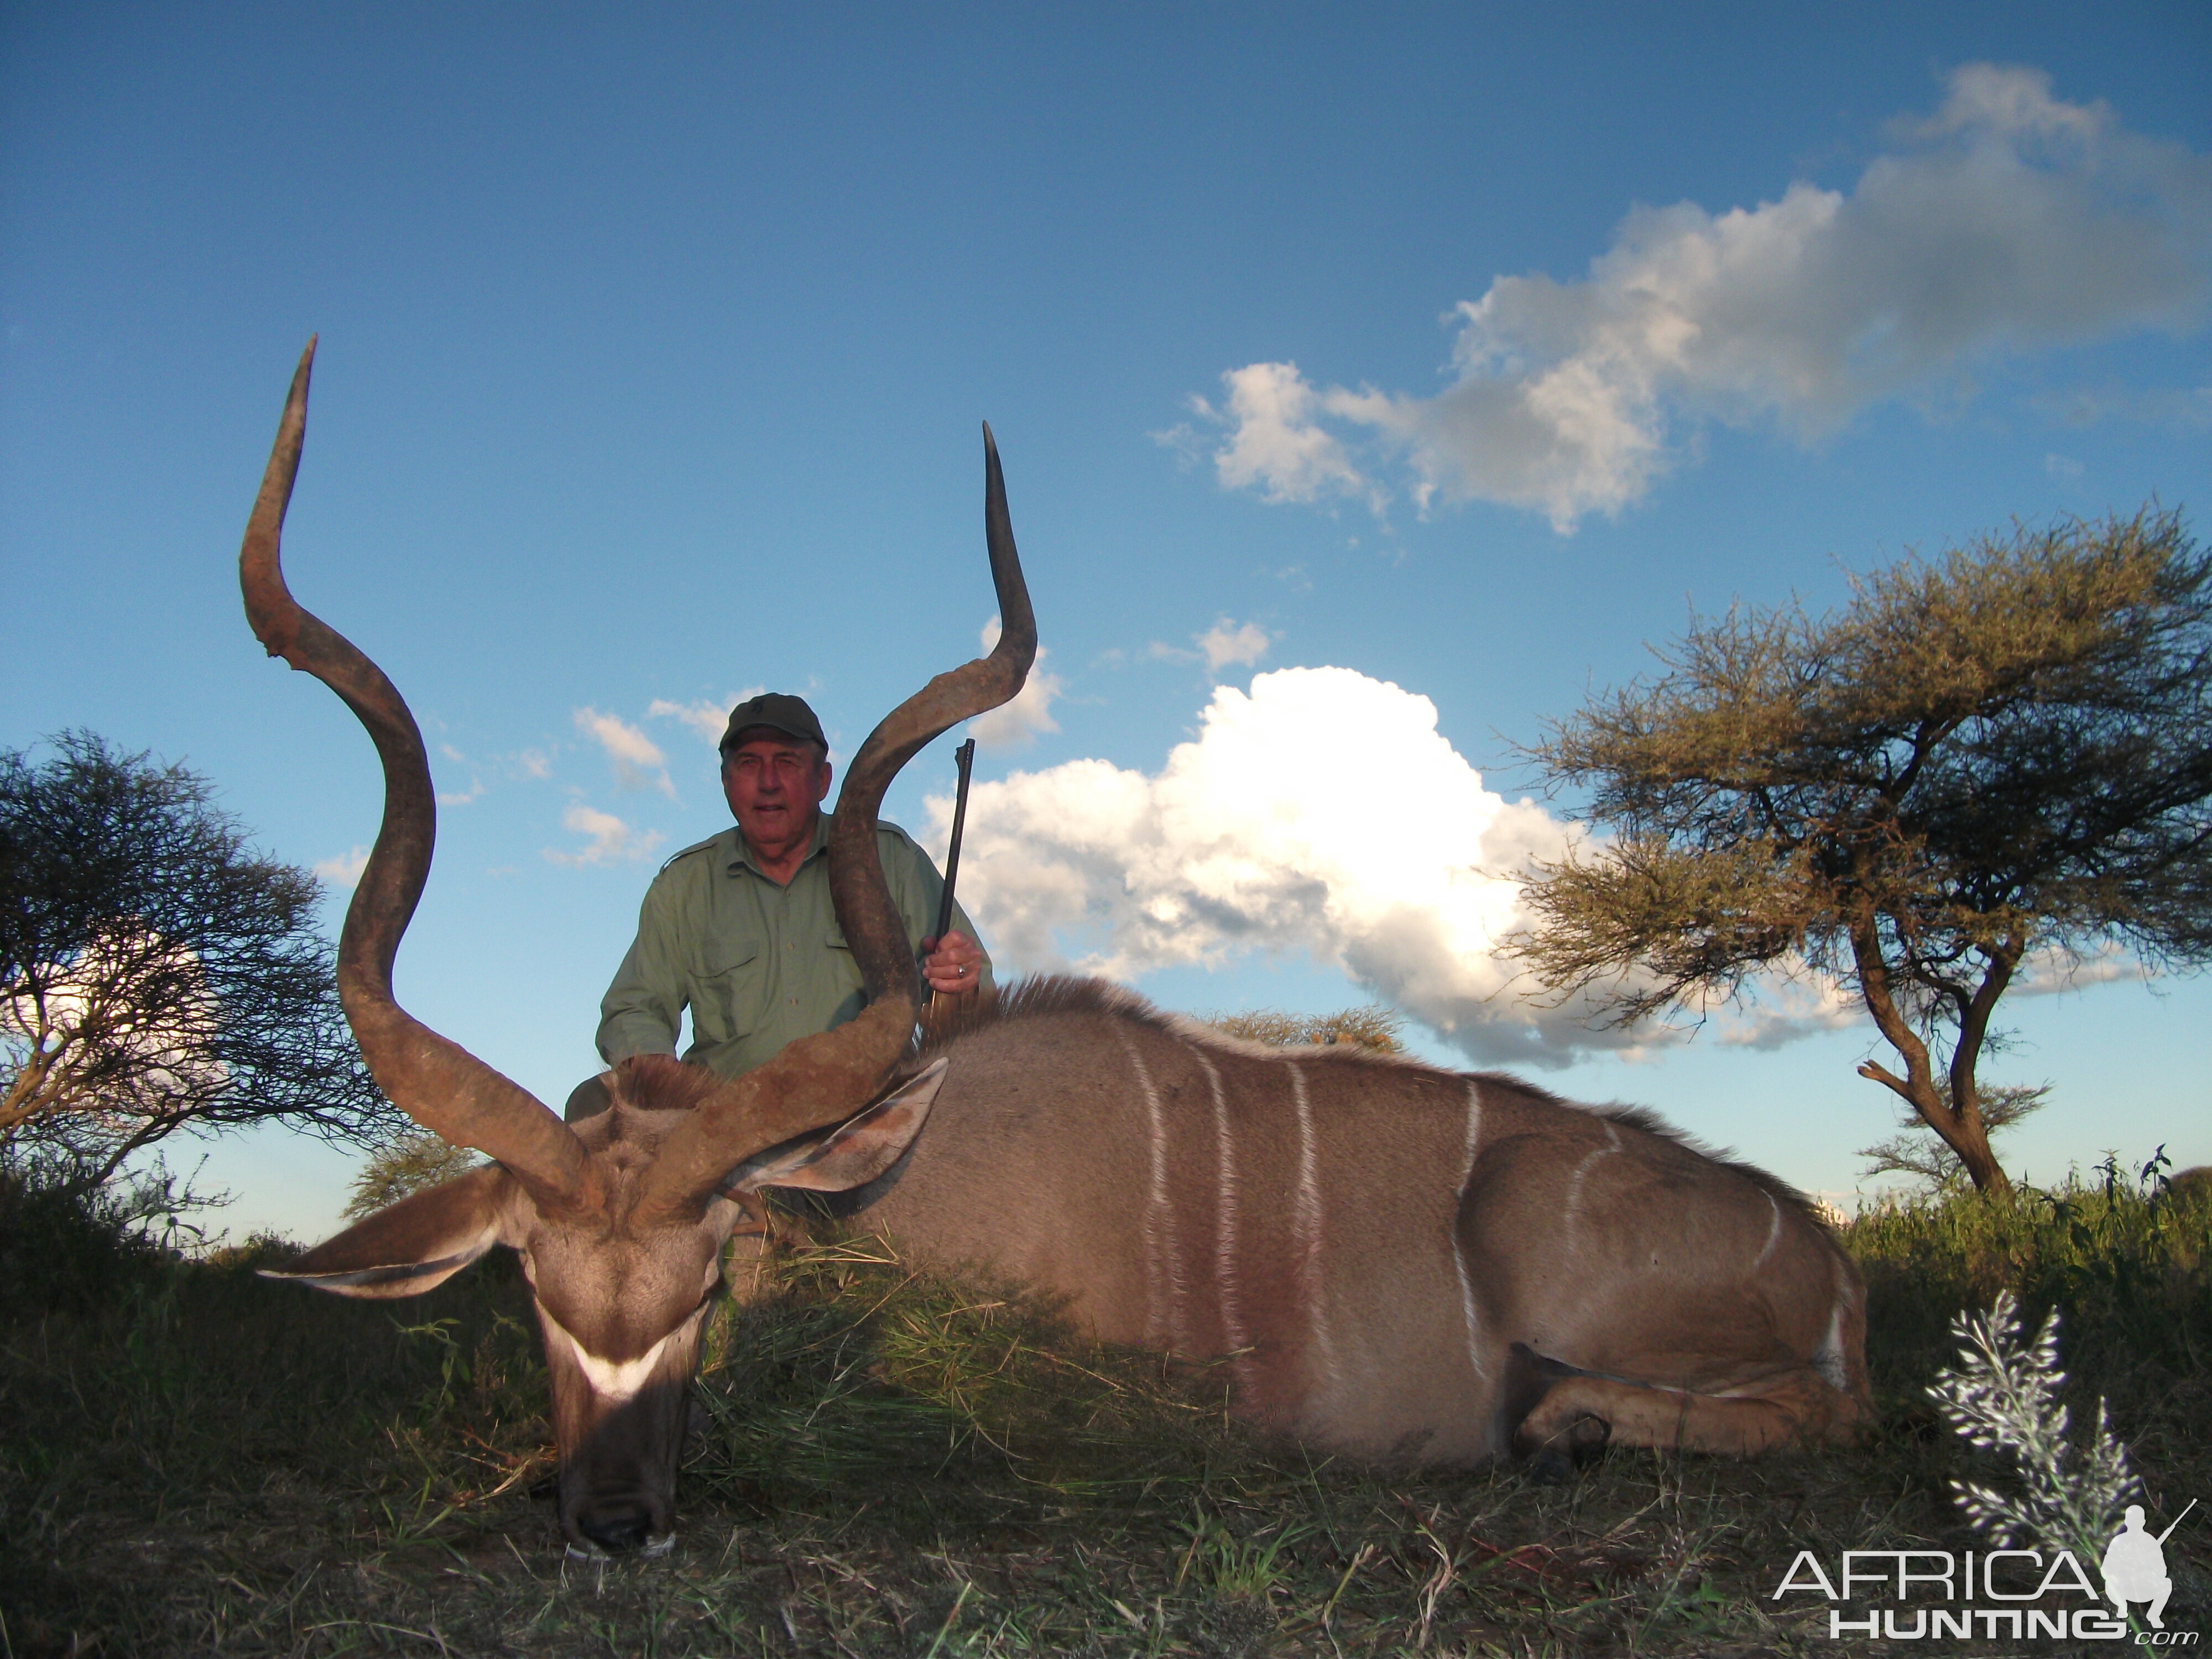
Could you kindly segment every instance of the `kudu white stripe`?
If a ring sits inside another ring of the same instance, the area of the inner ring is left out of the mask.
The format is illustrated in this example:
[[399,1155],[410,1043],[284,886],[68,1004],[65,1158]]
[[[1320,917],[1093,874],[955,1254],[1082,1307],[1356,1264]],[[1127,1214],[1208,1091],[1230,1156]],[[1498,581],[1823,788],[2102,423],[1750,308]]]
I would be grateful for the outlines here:
[[613,1361],[591,1352],[538,1304],[538,1312],[544,1329],[564,1341],[599,1400],[611,1403],[626,1401],[635,1396],[652,1377],[667,1348],[696,1324],[709,1305],[705,1303],[679,1327],[657,1340],[643,1354],[626,1361]]
[[1234,1133],[1219,1072],[1198,1045],[1186,1042],[1186,1047],[1208,1079],[1216,1134],[1217,1217],[1216,1279],[1225,1343],[1233,1356],[1231,1364],[1240,1388],[1251,1385],[1249,1338],[1243,1319],[1238,1272],[1239,1185],[1236,1168]]
[[1754,1263],[1754,1267],[1764,1267],[1771,1255],[1781,1237],[1783,1220],[1780,1207],[1771,1193],[1765,1194],[1771,1215],[1770,1226],[1765,1241]]
[[1579,1161],[1571,1176],[1565,1206],[1565,1219],[1571,1236],[1578,1218],[1582,1190],[1589,1170],[1598,1159],[1620,1152],[1621,1143],[1616,1127],[1608,1120],[1603,1123],[1609,1141],[1607,1146],[1594,1149]]
[[1152,1338],[1172,1351],[1179,1338],[1180,1266],[1171,1192],[1169,1185],[1167,1134],[1158,1091],[1137,1046],[1125,1029],[1116,1031],[1136,1078],[1145,1103],[1149,1138],[1150,1182],[1143,1231],[1146,1267],[1148,1305],[1147,1325]]
[[1290,1076],[1298,1133],[1299,1154],[1298,1188],[1295,1212],[1298,1283],[1310,1318],[1314,1347],[1322,1371],[1334,1382],[1335,1363],[1322,1270],[1323,1218],[1316,1139],[1304,1074],[1296,1060],[1284,1060],[1283,1064]]
[[1464,1157],[1460,1176],[1447,1217],[1449,1245],[1459,1284],[1467,1350],[1471,1368],[1478,1378],[1487,1379],[1488,1371],[1481,1358],[1479,1322],[1473,1287],[1459,1234],[1458,1212],[1473,1176],[1479,1149],[1481,1115],[1480,1085],[1472,1079],[1468,1082]]

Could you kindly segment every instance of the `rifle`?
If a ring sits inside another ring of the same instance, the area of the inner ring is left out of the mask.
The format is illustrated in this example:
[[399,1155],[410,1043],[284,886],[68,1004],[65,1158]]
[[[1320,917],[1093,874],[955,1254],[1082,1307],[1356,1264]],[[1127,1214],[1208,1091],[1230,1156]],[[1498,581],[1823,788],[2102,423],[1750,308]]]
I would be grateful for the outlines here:
[[958,776],[955,811],[945,872],[945,877],[935,937],[940,940],[951,927],[954,915],[955,891],[975,741],[971,738],[957,747],[955,754]]
[[2157,1534],[2157,1542],[2161,1546],[2186,1516],[2196,1506],[2197,1499],[2192,1498],[2189,1504],[2164,1532]]

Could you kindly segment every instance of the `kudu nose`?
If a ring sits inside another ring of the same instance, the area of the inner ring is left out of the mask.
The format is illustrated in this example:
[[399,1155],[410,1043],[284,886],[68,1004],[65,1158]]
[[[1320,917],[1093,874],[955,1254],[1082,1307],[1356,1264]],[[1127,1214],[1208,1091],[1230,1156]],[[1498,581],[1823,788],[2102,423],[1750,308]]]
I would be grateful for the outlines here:
[[628,1501],[594,1505],[578,1516],[577,1528],[599,1547],[611,1553],[625,1553],[645,1547],[651,1534],[652,1516],[648,1508],[643,1502]]

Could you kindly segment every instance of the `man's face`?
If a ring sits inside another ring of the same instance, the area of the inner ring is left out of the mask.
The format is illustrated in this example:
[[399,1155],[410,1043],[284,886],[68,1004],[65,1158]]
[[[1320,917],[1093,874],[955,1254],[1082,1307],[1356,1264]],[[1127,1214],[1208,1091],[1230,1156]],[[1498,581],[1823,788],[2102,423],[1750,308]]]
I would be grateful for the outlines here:
[[747,841],[761,852],[780,852],[811,835],[817,809],[830,788],[832,769],[808,743],[777,732],[762,732],[751,734],[725,756],[722,774],[726,800]]

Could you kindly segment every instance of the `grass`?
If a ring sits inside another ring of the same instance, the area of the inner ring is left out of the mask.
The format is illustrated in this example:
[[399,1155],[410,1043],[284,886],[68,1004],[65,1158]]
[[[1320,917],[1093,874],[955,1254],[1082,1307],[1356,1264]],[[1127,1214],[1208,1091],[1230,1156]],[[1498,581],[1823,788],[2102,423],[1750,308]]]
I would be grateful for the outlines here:
[[[2160,1513],[2211,1487],[2212,1205],[2163,1201],[2125,1180],[2094,1178],[2004,1208],[1956,1195],[1873,1212],[1846,1235],[1869,1275],[1881,1429],[1869,1446],[1734,1462],[1613,1449],[1569,1486],[1537,1486],[1510,1468],[1469,1475],[1378,1475],[1258,1442],[1225,1417],[1219,1373],[1083,1346],[1012,1288],[920,1278],[865,1237],[786,1256],[761,1301],[718,1311],[702,1374],[705,1426],[685,1468],[682,1545],[663,1561],[565,1563],[549,1498],[544,1372],[519,1275],[489,1263],[412,1303],[352,1304],[253,1279],[253,1250],[203,1263],[131,1243],[122,1220],[0,1206],[0,1258],[70,1260],[67,1275],[11,1279],[0,1351],[1,1654],[1145,1655],[1829,1652],[1823,1604],[1770,1596],[1797,1549],[1970,1546],[1945,1484],[1972,1467],[1923,1392],[1949,1352],[1950,1314],[2012,1285],[2033,1319],[2057,1303],[2081,1421],[2105,1394]],[[2182,1586],[2168,1625],[2205,1624],[2206,1531],[2185,1527],[2166,1547]]]

